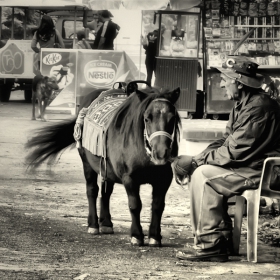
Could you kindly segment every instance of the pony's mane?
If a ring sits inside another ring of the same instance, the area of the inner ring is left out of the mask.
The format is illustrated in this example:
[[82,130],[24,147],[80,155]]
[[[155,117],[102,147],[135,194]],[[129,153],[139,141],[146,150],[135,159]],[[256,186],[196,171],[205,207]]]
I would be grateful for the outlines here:
[[[138,148],[144,145],[144,135],[143,137],[144,130],[144,123],[143,121],[144,113],[148,106],[154,99],[163,97],[169,90],[159,90],[155,88],[149,88],[140,90],[148,95],[144,100],[140,101],[140,100],[135,92],[131,94],[121,106],[119,107],[115,116],[113,125],[116,127],[123,136],[123,146],[125,147],[130,135],[133,139],[135,144]],[[177,110],[175,110],[176,120],[175,126],[174,147],[175,148],[174,152],[177,156],[179,146],[178,142],[180,137],[179,127],[181,124],[180,118]]]

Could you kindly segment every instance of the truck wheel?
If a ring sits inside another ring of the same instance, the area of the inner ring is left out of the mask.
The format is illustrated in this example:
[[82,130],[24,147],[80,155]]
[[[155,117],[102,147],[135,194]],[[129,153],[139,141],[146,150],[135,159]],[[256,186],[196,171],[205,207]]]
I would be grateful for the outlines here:
[[25,100],[27,103],[31,103],[32,97],[32,90],[25,89],[24,92],[24,96]]
[[12,86],[11,84],[4,84],[0,85],[0,98],[1,102],[8,102],[10,98]]

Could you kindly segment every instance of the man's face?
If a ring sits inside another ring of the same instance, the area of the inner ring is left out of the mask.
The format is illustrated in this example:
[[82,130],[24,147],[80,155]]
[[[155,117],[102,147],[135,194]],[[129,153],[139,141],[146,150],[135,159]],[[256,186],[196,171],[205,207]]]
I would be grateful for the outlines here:
[[99,15],[96,13],[97,14],[93,14],[94,21],[95,20],[99,20]]
[[225,74],[221,73],[220,77],[221,77],[220,87],[223,88],[225,88],[226,92],[226,94],[229,100],[234,100],[234,97],[237,92],[238,94],[238,86],[236,82],[232,79],[226,76]]
[[105,18],[100,15],[102,14],[98,14],[98,19],[100,22],[104,22],[105,20],[103,19]]

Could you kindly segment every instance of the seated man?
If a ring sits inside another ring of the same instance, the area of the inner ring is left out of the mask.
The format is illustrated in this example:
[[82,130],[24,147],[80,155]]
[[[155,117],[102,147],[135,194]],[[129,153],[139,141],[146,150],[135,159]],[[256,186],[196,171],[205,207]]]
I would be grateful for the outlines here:
[[188,156],[180,156],[176,158],[173,164],[175,176],[191,175],[190,185],[191,223],[194,236],[194,249],[189,252],[184,251],[178,252],[177,258],[192,261],[227,261],[230,253],[231,241],[232,222],[227,212],[227,199],[233,196],[239,195],[245,190],[258,188],[264,160],[268,157],[280,156],[280,107],[276,100],[271,98],[263,89],[263,76],[256,73],[258,65],[246,57],[238,56],[230,56],[221,68],[216,68],[221,74],[221,87],[225,88],[228,98],[237,101],[230,114],[225,133],[222,139],[213,142],[201,153],[194,157]]

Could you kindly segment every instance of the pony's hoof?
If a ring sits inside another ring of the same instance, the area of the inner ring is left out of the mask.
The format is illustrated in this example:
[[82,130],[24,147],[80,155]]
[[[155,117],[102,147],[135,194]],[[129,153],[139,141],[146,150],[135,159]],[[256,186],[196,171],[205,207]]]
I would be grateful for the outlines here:
[[97,228],[90,228],[89,226],[88,231],[88,233],[94,235],[98,235],[99,233],[99,229]]
[[143,244],[143,240],[138,239],[135,237],[131,237],[131,245],[134,246],[143,246],[144,242]]
[[154,239],[155,238],[150,238],[149,241],[149,246],[152,247],[161,247],[161,242]]
[[114,233],[113,228],[114,227],[110,227],[102,226],[100,228],[100,233],[105,234],[113,234]]

